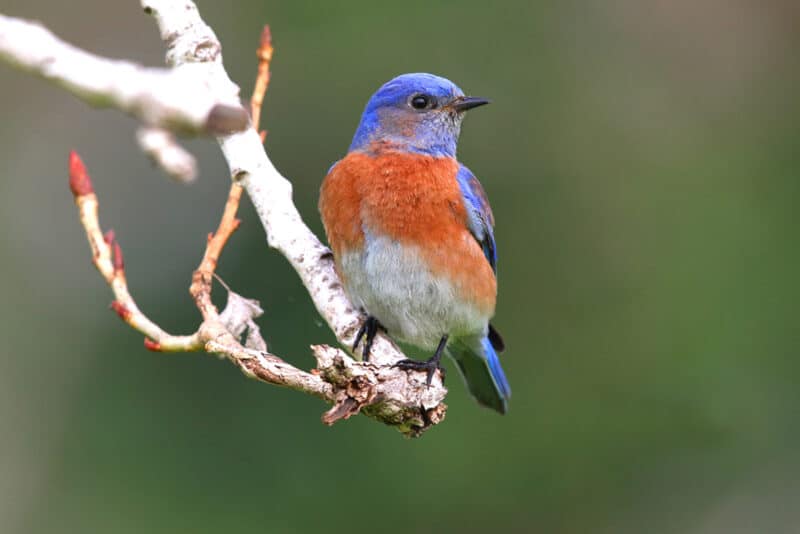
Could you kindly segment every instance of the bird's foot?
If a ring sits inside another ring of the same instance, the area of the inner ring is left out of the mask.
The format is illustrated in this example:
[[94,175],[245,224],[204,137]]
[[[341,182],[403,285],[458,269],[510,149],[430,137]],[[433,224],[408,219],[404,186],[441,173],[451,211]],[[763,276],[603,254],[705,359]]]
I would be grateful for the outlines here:
[[362,353],[362,361],[367,362],[369,361],[369,356],[374,339],[377,334],[379,328],[383,328],[375,317],[368,315],[366,319],[359,329],[352,347],[353,352],[355,352],[365,334],[366,335],[365,344]]
[[436,361],[432,358],[425,361],[421,361],[409,359],[402,360],[394,364],[392,367],[404,370],[425,371],[426,373],[426,383],[429,387],[431,385],[433,376],[437,369],[442,371],[442,380],[444,383],[444,376],[445,372],[444,368],[440,366],[440,362]]
[[445,374],[445,370],[440,364],[442,355],[448,339],[448,335],[444,335],[441,339],[433,356],[429,359],[425,361],[421,361],[408,359],[400,361],[391,366],[405,370],[426,371],[426,383],[429,387],[432,382],[432,377],[437,370],[440,370],[442,374],[442,382],[444,382]]

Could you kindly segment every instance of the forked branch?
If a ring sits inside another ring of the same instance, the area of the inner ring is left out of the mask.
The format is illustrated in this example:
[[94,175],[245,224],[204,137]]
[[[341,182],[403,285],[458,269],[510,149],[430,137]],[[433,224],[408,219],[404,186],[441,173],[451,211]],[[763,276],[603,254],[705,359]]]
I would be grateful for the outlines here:
[[[201,19],[194,3],[188,0],[140,0],[145,11],[154,16],[168,50],[166,59],[171,69],[146,69],[105,59],[71,47],[45,29],[28,22],[0,16],[0,58],[22,69],[36,73],[92,103],[115,107],[139,117],[148,127],[171,132],[216,134],[230,169],[233,184],[217,231],[210,235],[203,258],[192,278],[191,293],[203,319],[196,332],[189,335],[173,335],[164,331],[139,309],[127,287],[121,247],[113,232],[103,234],[98,218],[98,202],[87,171],[76,154],[70,155],[70,183],[93,256],[93,261],[116,296],[112,306],[127,323],[145,336],[145,345],[150,350],[170,352],[203,350],[229,359],[247,375],[263,381],[302,391],[334,404],[322,418],[327,425],[360,412],[397,428],[407,435],[415,436],[443,419],[446,409],[440,374],[427,387],[425,373],[401,370],[390,366],[405,357],[389,339],[379,334],[372,348],[370,364],[356,361],[340,349],[317,345],[311,347],[318,366],[309,373],[296,368],[269,352],[255,320],[262,312],[258,303],[229,291],[227,307],[220,313],[211,300],[212,280],[224,246],[239,225],[236,213],[243,190],[250,196],[270,245],[283,254],[296,270],[318,310],[343,345],[350,346],[364,317],[345,296],[329,251],[304,224],[292,201],[292,186],[273,166],[262,146],[265,133],[247,126],[247,114],[239,114],[238,89],[229,79],[222,64],[221,47],[212,30]],[[273,51],[267,28],[258,49],[259,74],[251,105],[251,115],[257,121],[269,79],[269,69]],[[122,95],[114,77],[124,72],[135,96]],[[166,171],[171,172],[158,153],[149,153]],[[168,140],[167,151],[177,147]]]

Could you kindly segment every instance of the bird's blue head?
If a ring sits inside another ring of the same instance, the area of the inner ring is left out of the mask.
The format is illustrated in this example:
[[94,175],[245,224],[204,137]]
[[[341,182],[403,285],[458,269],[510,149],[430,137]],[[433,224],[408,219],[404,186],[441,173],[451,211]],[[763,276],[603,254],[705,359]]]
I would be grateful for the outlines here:
[[439,157],[445,156],[454,157],[462,119],[466,110],[488,103],[484,98],[465,96],[462,90],[449,80],[427,73],[402,74],[385,84],[368,101],[349,151],[375,152],[382,150],[406,151]]

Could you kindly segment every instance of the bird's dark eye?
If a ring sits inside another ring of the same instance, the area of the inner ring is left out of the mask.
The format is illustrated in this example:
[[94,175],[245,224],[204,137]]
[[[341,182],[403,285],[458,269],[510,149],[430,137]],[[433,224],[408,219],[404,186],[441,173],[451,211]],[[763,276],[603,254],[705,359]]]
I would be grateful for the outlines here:
[[434,97],[424,94],[418,94],[413,96],[410,100],[410,106],[417,110],[422,110],[429,109],[435,107],[436,103]]

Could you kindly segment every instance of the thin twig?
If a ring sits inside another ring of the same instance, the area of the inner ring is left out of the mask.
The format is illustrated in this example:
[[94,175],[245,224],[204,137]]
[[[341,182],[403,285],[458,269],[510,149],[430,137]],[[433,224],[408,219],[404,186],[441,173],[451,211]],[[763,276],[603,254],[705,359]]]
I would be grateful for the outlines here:
[[262,31],[259,48],[257,50],[256,54],[259,60],[258,67],[258,72],[253,93],[251,100],[251,119],[254,126],[259,133],[262,143],[263,143],[267,134],[266,130],[259,130],[260,118],[263,100],[270,81],[270,67],[274,49],[273,50],[270,26],[265,25]]
[[[236,364],[249,376],[271,383],[307,392],[332,402],[337,394],[330,383],[322,380],[320,376],[297,369],[268,352],[249,349],[241,345],[221,321],[221,316],[210,302],[210,294],[206,292],[204,283],[198,286],[198,293],[203,305],[201,309],[207,316],[196,333],[189,336],[175,336],[167,333],[142,313],[128,291],[121,248],[112,230],[103,235],[98,218],[98,201],[87,170],[77,153],[71,152],[69,164],[71,189],[78,207],[80,220],[86,232],[95,265],[112,290],[116,300],[111,304],[114,311],[129,325],[146,336],[145,345],[149,350],[164,352],[182,352],[203,350],[226,357]],[[238,225],[238,220],[234,218],[238,197],[229,201],[217,232],[209,241],[199,272],[211,279],[215,265],[226,242]]]
[[[194,272],[190,292],[205,321],[218,318],[218,311],[211,301],[212,281],[223,248],[232,234],[239,226],[241,221],[236,217],[242,193],[242,187],[236,183],[232,183],[221,221],[216,232],[210,235],[204,256],[198,269]],[[273,49],[269,25],[265,25],[261,35],[260,43],[257,53],[259,59],[258,68],[258,73],[251,101],[252,126],[258,131],[260,116],[265,94],[268,88],[270,75],[269,69],[273,53]],[[267,131],[261,131],[262,143]]]
[[187,336],[175,336],[167,333],[142,313],[128,290],[121,247],[112,230],[103,235],[98,216],[98,201],[88,173],[78,154],[72,151],[69,160],[70,187],[73,193],[79,212],[79,218],[85,230],[92,252],[93,263],[114,292],[115,299],[110,307],[129,325],[146,336],[145,344],[148,349],[169,352],[197,351],[203,349],[203,343],[197,333]]
[[179,182],[184,183],[192,182],[196,179],[197,171],[197,165],[194,156],[181,146],[173,134],[167,130],[155,127],[142,127],[137,131],[136,138],[138,143],[143,152],[159,167],[169,176]]
[[236,216],[243,189],[238,184],[232,184],[222,217],[217,230],[214,234],[210,234],[208,240],[205,252],[200,264],[193,274],[190,292],[204,320],[213,320],[218,319],[218,311],[211,299],[212,281],[222,250],[230,237],[238,228],[241,222]]

